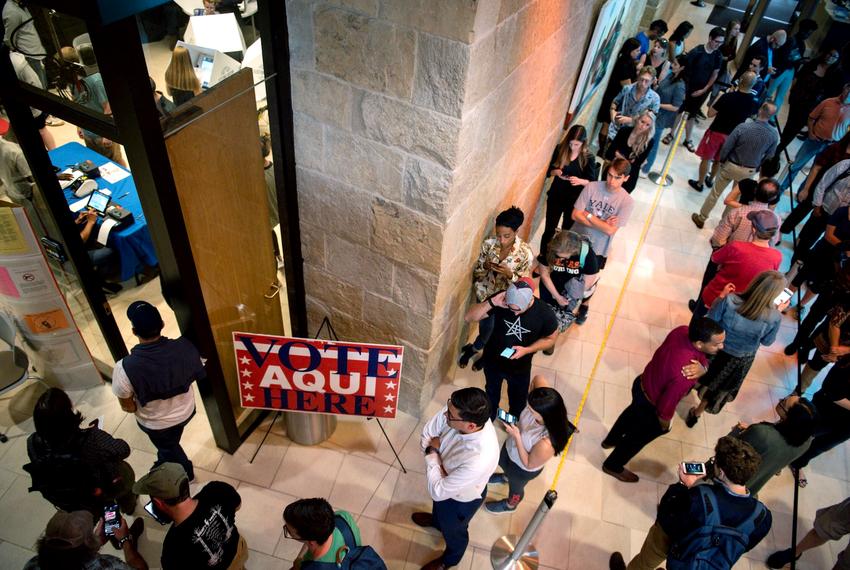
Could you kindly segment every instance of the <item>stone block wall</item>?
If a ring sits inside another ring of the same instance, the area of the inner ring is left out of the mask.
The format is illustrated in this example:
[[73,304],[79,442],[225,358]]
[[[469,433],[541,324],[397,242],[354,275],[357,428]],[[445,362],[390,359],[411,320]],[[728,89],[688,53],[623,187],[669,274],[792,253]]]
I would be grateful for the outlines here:
[[[562,124],[600,0],[288,0],[297,172],[308,311],[312,330],[327,314],[343,339],[403,344],[406,352],[399,408],[417,415],[449,369],[467,333],[462,317],[470,299],[472,266],[482,238],[491,230],[495,213],[515,203],[527,213],[522,235],[527,235],[538,204],[548,161],[562,131]],[[633,0],[628,30],[635,28],[647,0]]]

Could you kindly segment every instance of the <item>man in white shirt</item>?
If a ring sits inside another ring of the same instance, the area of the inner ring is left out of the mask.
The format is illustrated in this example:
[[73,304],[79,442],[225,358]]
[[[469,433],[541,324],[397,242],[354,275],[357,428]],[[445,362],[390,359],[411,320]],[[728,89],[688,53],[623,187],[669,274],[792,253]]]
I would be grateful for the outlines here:
[[206,377],[202,361],[197,350],[191,342],[185,338],[169,339],[161,335],[164,324],[157,308],[144,301],[135,301],[127,308],[127,315],[133,327],[133,333],[140,341],[125,358],[118,361],[113,371],[112,391],[118,398],[123,411],[134,414],[141,430],[146,433],[157,450],[157,460],[155,466],[170,462],[182,465],[190,481],[194,479],[193,465],[179,443],[185,426],[195,414],[194,391],[191,384]]
[[421,437],[421,447],[425,455],[427,486],[433,501],[432,513],[418,512],[412,514],[413,523],[423,527],[433,527],[440,530],[447,544],[442,555],[423,566],[421,570],[442,570],[458,564],[462,558],[469,542],[468,525],[483,501],[488,480],[498,463],[500,449],[495,429],[490,419],[490,405],[485,392],[479,388],[469,387],[453,392],[446,406],[424,426]]

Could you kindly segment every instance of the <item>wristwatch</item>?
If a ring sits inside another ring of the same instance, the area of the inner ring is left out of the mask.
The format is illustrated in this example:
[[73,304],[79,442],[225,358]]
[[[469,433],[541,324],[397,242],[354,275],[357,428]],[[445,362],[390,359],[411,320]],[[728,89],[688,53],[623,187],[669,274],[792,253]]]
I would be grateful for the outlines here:
[[439,450],[433,446],[429,445],[425,448],[424,453],[425,457],[426,456],[433,452],[439,453]]
[[124,537],[117,540],[117,545],[119,549],[123,547],[123,546],[126,542],[130,541],[130,536],[128,532],[128,535],[124,536]]
[[588,213],[586,217],[586,219],[589,221],[592,217],[593,219],[593,215],[592,213]]

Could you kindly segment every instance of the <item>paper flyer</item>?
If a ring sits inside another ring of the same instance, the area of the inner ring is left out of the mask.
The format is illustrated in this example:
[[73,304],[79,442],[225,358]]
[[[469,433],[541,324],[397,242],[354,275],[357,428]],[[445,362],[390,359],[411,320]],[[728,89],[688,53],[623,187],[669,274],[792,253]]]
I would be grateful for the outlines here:
[[96,240],[101,246],[106,246],[109,235],[112,229],[118,224],[117,220],[109,218],[105,218],[102,222],[98,231],[97,240]]

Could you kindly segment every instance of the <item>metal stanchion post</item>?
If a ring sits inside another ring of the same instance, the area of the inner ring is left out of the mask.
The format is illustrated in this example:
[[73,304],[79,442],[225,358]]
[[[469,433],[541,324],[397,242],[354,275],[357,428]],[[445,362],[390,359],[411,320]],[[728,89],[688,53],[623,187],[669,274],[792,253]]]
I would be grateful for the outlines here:
[[536,570],[539,565],[539,553],[531,541],[545,517],[551,509],[557,498],[557,492],[553,490],[548,490],[525,530],[519,538],[515,535],[505,535],[496,540],[491,549],[490,559],[492,567],[496,570]]
[[[665,161],[661,171],[652,171],[647,176],[648,179],[655,184],[660,184],[664,187],[670,186],[675,180],[668,174],[664,177],[663,182],[661,181],[662,173],[665,169],[670,170],[667,167],[667,159]],[[672,141],[668,150],[668,160],[671,155],[674,144],[675,145],[678,138],[676,135],[684,126],[688,118],[688,113],[682,113],[680,120],[672,130],[670,134],[674,134],[674,140]]]

